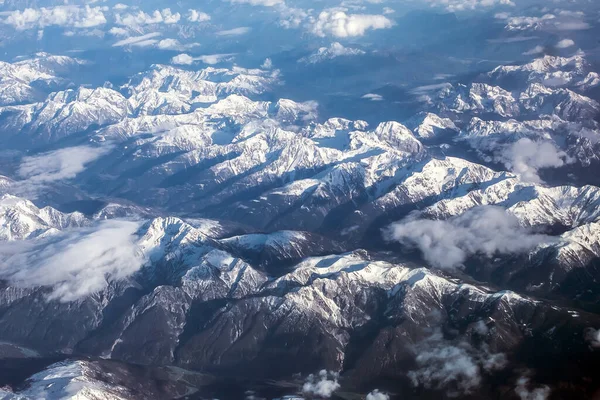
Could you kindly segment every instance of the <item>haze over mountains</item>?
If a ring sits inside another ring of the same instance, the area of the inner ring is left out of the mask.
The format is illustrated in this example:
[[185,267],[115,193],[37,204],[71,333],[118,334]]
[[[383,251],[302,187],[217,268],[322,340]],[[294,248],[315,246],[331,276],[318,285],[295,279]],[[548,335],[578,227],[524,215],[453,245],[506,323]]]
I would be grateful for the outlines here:
[[273,399],[286,397],[352,399],[593,399],[598,396],[600,263],[600,70],[597,39],[600,11],[596,5],[581,1],[550,5],[527,1],[291,1],[125,2],[3,1],[0,26],[3,52],[0,74],[0,399],[129,399],[168,398]]

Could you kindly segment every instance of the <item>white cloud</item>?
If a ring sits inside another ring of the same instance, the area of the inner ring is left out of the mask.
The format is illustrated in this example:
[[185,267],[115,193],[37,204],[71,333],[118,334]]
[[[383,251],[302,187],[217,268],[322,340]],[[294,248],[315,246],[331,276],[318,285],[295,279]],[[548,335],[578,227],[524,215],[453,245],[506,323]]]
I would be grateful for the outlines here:
[[182,47],[181,43],[176,39],[169,38],[161,40],[157,43],[157,48],[164,50],[178,50],[182,48]]
[[575,135],[587,140],[594,144],[600,143],[600,131],[587,128],[583,128],[579,131],[574,133]]
[[522,54],[524,55],[536,55],[541,54],[545,52],[545,50],[543,46],[537,45],[539,46],[536,46],[530,50],[527,51]]
[[469,256],[480,255],[491,257],[497,254],[516,254],[526,252],[543,243],[554,242],[552,237],[536,234],[520,226],[517,218],[506,212],[503,208],[492,206],[482,206],[470,209],[463,214],[446,220],[431,220],[423,219],[417,214],[410,215],[402,221],[393,224],[384,230],[384,238],[389,241],[396,241],[408,246],[419,249],[422,253],[425,260],[434,267],[442,269],[452,269],[459,268],[466,261]]
[[[491,372],[503,369],[507,362],[505,355],[500,353],[492,353],[485,342],[476,347],[463,338],[451,341],[445,339],[441,329],[437,328],[432,334],[423,341],[415,346],[417,369],[409,372],[408,376],[414,386],[422,386],[429,389],[447,390],[449,397],[456,397],[473,392],[481,383],[483,371]],[[479,335],[488,333],[487,327],[483,323],[484,332],[476,330]]]
[[381,392],[377,389],[375,389],[367,395],[365,400],[390,400],[390,396],[385,393]]
[[25,157],[22,161],[18,170],[19,176],[27,181],[28,184],[46,183],[75,178],[78,174],[85,170],[86,166],[90,163],[96,160],[111,150],[110,146],[101,147],[83,146],[77,146],[58,150],[30,157]]
[[361,98],[373,101],[382,101],[384,100],[383,96],[382,96],[378,94],[369,93],[364,95]]
[[447,11],[452,12],[475,10],[483,8],[489,8],[499,6],[515,6],[514,2],[511,0],[426,0],[433,5],[445,8]]
[[252,28],[246,27],[239,27],[237,28],[230,29],[228,30],[224,30],[216,32],[217,37],[218,36],[226,36],[224,37],[233,36],[238,36],[246,34],[250,32]]
[[574,46],[575,44],[575,42],[573,40],[569,39],[562,39],[564,40],[560,40],[556,45],[557,48],[562,49],[568,48]]
[[180,13],[174,13],[168,8],[164,8],[166,9],[153,11],[152,14],[148,14],[140,10],[136,13],[131,13],[123,15],[116,14],[116,24],[130,27],[135,27],[154,24],[174,24],[180,21],[181,17]]
[[498,43],[502,44],[507,43],[516,43],[534,40],[539,38],[536,36],[513,36],[515,37],[510,37],[491,39],[486,40],[490,43]]
[[105,24],[107,21],[105,16],[101,7],[93,7],[87,6],[83,7],[75,6],[56,6],[58,7],[48,8],[42,7],[38,9],[28,8],[22,11],[18,10],[10,12],[2,22],[12,26],[17,30],[40,29],[51,26],[58,26],[72,28],[90,28]]
[[261,66],[262,69],[272,69],[273,67],[273,63],[271,59],[267,57]]
[[135,233],[140,226],[137,222],[112,220],[102,222],[94,227],[78,228],[47,237],[23,242],[10,242],[0,243],[0,277],[18,286],[27,287],[47,286],[52,288],[50,298],[65,301],[74,301],[104,289],[110,280],[118,280],[126,278],[140,269],[146,260],[135,242]]
[[522,377],[517,381],[517,385],[515,391],[521,400],[547,400],[550,396],[551,391],[548,386],[544,386],[532,389],[529,388],[530,384],[530,379],[527,377]]
[[284,0],[228,0],[232,3],[243,4],[247,4],[255,6],[262,6],[271,7],[284,4]]
[[596,330],[596,329],[591,328],[587,330],[586,335],[585,334],[586,339],[591,346],[595,348],[600,348],[600,330]]
[[144,47],[148,46],[152,46],[158,43],[158,39],[154,39],[162,34],[158,32],[151,33],[139,36],[131,37],[121,40],[112,45],[114,47],[131,46]]
[[279,24],[286,29],[297,28],[303,24],[309,17],[309,12],[300,8],[295,8],[286,6],[282,6],[279,10],[280,18]]
[[231,59],[234,54],[220,54],[204,55],[196,57],[193,57],[188,54],[183,53],[176,56],[171,59],[171,63],[179,65],[191,65],[196,61],[200,61],[206,64],[213,65]]
[[190,65],[194,63],[195,59],[191,56],[187,54],[180,54],[176,56],[175,56],[171,59],[171,63],[173,64],[180,65]]
[[127,29],[119,27],[113,27],[107,32],[115,36],[129,36],[129,32]]
[[211,65],[218,64],[218,63],[232,59],[235,54],[214,54],[210,55],[204,55],[194,58],[206,64]]
[[501,154],[496,157],[497,161],[503,162],[508,169],[520,175],[522,179],[529,182],[540,183],[541,180],[538,174],[539,170],[545,168],[557,168],[571,162],[566,153],[560,150],[552,142],[537,142],[527,138],[523,138],[506,147],[502,150]]
[[156,45],[157,48],[164,50],[177,50],[179,51],[187,49],[198,46],[200,44],[195,43],[189,44],[183,44],[176,39],[171,38],[167,38],[167,39],[160,40]]
[[197,23],[201,22],[205,22],[211,20],[211,16],[207,14],[206,13],[191,9],[187,18],[188,21]]
[[32,199],[36,198],[48,188],[48,186],[54,182],[64,181],[72,179],[85,170],[87,165],[95,161],[107,153],[112,149],[112,145],[105,145],[102,147],[87,146],[83,145],[54,151],[33,156],[23,158],[17,172],[21,180],[14,181],[11,187],[11,193]]
[[325,370],[321,370],[318,375],[309,375],[302,388],[302,392],[308,395],[315,395],[322,398],[330,398],[334,391],[340,388],[340,384],[338,382],[338,375],[333,372],[329,372]]
[[536,16],[520,16],[508,18],[507,21],[506,29],[512,31],[539,30],[548,31],[568,31],[585,30],[590,28],[589,24],[583,20],[584,15],[576,13],[566,13],[562,12],[557,14],[545,14],[540,17]]
[[319,15],[318,18],[311,23],[311,30],[313,34],[322,37],[329,35],[340,38],[362,36],[369,30],[385,29],[393,26],[393,22],[383,15],[355,14],[347,14],[343,9],[331,9],[322,11]]

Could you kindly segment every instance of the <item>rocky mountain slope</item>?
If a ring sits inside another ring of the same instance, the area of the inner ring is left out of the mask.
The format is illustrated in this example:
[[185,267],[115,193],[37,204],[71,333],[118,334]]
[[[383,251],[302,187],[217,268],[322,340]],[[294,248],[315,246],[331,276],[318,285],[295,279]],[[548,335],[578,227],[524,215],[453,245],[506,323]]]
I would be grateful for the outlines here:
[[[0,211],[0,341],[38,352],[42,357],[73,356],[73,360],[32,371],[30,383],[19,381],[0,393],[5,399],[32,398],[52,380],[52,391],[74,393],[81,398],[141,398],[163,392],[167,398],[202,389],[196,380],[185,387],[130,387],[131,370],[84,357],[97,357],[154,368],[168,366],[192,375],[198,372],[255,380],[290,379],[323,370],[339,371],[342,388],[363,394],[378,384],[400,398],[518,398],[514,388],[525,383],[549,386],[555,398],[591,397],[596,389],[592,374],[600,360],[589,334],[600,326],[597,312],[600,200],[597,177],[583,169],[597,164],[600,104],[587,95],[600,81],[580,54],[571,58],[545,57],[521,66],[502,66],[469,82],[449,84],[423,95],[422,112],[404,123],[388,121],[371,126],[365,121],[320,117],[317,103],[269,99],[269,91],[282,80],[279,70],[209,69],[194,71],[158,65],[133,77],[123,87],[58,87],[33,94],[31,82],[49,81],[80,62],[74,59],[39,57],[3,66],[27,86],[8,90],[0,108],[1,142],[14,153],[2,167]],[[470,373],[451,371],[452,362],[460,357]],[[123,380],[105,377],[115,367]]]

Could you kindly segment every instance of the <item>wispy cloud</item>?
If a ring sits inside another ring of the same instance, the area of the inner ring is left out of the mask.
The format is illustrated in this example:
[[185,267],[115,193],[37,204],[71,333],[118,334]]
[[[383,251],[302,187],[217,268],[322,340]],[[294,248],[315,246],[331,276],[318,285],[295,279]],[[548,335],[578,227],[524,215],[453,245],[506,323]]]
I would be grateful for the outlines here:
[[435,267],[443,269],[451,269],[458,268],[472,255],[482,255],[490,257],[496,254],[514,254],[526,252],[541,244],[555,241],[551,237],[534,233],[520,226],[518,220],[502,208],[493,206],[482,206],[471,209],[459,216],[444,220],[430,220],[421,218],[419,214],[414,214],[384,230],[384,238],[389,241],[397,241],[407,246],[419,249],[422,253],[425,260]]
[[222,30],[215,33],[217,34],[215,35],[224,37],[237,36],[245,35],[251,31],[251,28],[247,27],[237,27],[239,28],[235,28],[227,30]]
[[110,146],[99,147],[85,146],[77,146],[44,153],[39,155],[23,158],[18,170],[18,175],[24,179],[31,183],[43,183],[71,179],[75,177],[84,170],[88,164],[96,160],[111,150]]
[[74,301],[104,289],[110,280],[124,279],[139,270],[145,261],[143,254],[137,247],[135,233],[140,226],[137,222],[113,220],[102,222],[92,227],[73,229],[49,236],[22,242],[8,242],[0,243],[0,278],[22,287],[35,287],[46,286],[51,288],[50,298],[65,301]]
[[161,36],[161,33],[157,32],[152,32],[154,33],[149,33],[144,35],[131,37],[121,40],[112,45],[113,47],[134,46],[142,47],[149,46],[153,45],[158,43],[157,37]]
[[[409,372],[408,376],[414,386],[421,386],[431,389],[446,390],[449,396],[454,397],[471,393],[481,385],[483,373],[496,371],[504,368],[507,362],[505,354],[499,353],[493,353],[484,342],[480,346],[475,346],[464,337],[453,340],[446,340],[440,328],[435,328],[430,336],[415,346],[417,368]],[[489,332],[489,328],[480,320],[476,325],[474,330],[478,336],[486,336]]]
[[445,9],[450,12],[470,11],[482,9],[488,9],[493,7],[502,6],[513,6],[516,4],[511,0],[426,0],[434,6],[446,8]]
[[549,13],[541,16],[524,16],[506,17],[506,29],[512,31],[571,31],[586,30],[590,28],[590,24],[584,21],[585,14],[578,12],[563,11],[553,14]]
[[196,57],[193,57],[188,54],[183,53],[173,57],[171,60],[171,63],[177,65],[192,65],[194,62],[199,61],[209,65],[213,65],[217,64],[221,62],[230,60],[236,54],[220,54],[204,55]]
[[84,145],[61,149],[33,156],[25,157],[21,160],[17,173],[20,179],[12,181],[9,187],[9,191],[18,195],[30,198],[35,198],[51,184],[55,182],[71,180],[86,169],[89,164],[95,161],[112,150],[112,145],[106,144],[101,147],[97,147]]
[[532,387],[529,377],[524,376],[518,379],[515,391],[521,400],[546,400],[550,397],[551,391],[548,386],[544,386],[533,388]]

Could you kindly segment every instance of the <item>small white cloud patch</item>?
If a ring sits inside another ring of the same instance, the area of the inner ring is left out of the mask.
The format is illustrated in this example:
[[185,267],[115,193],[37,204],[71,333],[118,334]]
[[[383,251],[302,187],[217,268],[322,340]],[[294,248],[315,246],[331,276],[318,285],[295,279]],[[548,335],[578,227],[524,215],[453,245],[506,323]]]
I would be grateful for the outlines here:
[[575,43],[573,40],[569,39],[563,39],[557,43],[556,47],[560,49],[563,49],[571,47],[575,45]]
[[527,377],[522,377],[517,381],[517,385],[515,391],[521,400],[546,400],[549,398],[551,391],[548,386],[544,386],[536,388],[531,389],[530,379]]
[[366,396],[365,400],[388,400],[391,398],[385,393],[381,392],[377,389],[375,389]]
[[594,348],[600,348],[600,330],[596,330],[596,329],[591,328],[587,330],[585,337],[589,344]]
[[383,101],[384,99],[382,95],[371,93],[370,93],[363,95],[361,98],[373,101]]
[[341,38],[350,37],[363,36],[369,30],[387,29],[393,27],[393,22],[383,15],[357,14],[348,14],[342,9],[332,9],[321,12],[316,20],[312,24],[312,32],[318,36],[324,37],[328,35]]
[[261,66],[262,69],[266,69],[268,70],[273,68],[273,63],[271,59],[267,57]]
[[515,6],[515,3],[511,0],[426,0],[433,5],[445,8],[448,12],[452,12],[469,11],[481,9],[490,8],[498,6]]
[[523,53],[523,55],[536,55],[541,54],[545,52],[545,48],[542,46],[539,45]]
[[523,180],[530,182],[537,183],[541,182],[538,171],[544,168],[558,168],[567,164],[572,161],[564,151],[558,149],[554,144],[548,141],[534,141],[528,138],[523,138],[509,146],[504,148],[502,152],[496,157],[497,161],[503,162],[508,169],[520,175]]
[[198,23],[205,22],[211,20],[211,16],[203,12],[201,12],[197,10],[190,9],[189,12],[187,19],[189,22],[193,22]]
[[321,370],[318,375],[311,374],[308,377],[302,388],[302,392],[308,395],[318,396],[322,398],[329,398],[332,396],[333,392],[340,388],[340,384],[338,382],[338,374],[334,372],[329,372],[325,370]]
[[190,65],[194,63],[195,59],[191,56],[187,54],[180,54],[176,56],[175,56],[171,59],[171,63],[177,65]]

